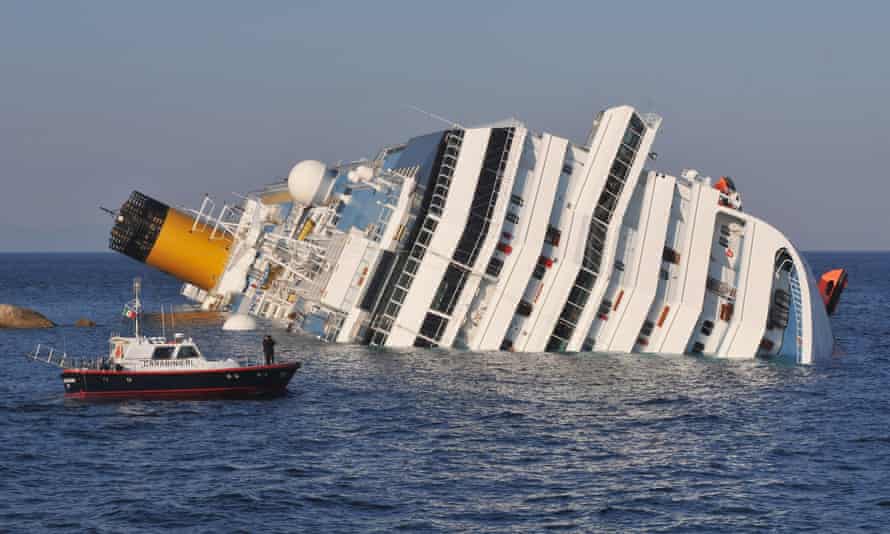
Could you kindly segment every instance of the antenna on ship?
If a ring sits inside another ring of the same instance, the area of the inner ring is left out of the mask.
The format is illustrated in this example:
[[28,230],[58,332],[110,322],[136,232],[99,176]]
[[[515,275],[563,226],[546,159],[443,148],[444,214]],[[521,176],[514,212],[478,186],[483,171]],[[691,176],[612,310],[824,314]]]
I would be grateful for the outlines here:
[[140,299],[141,281],[141,277],[136,277],[133,282],[134,300],[134,309],[135,315],[134,319],[135,329],[135,336],[138,342],[140,335],[140,326],[141,304]]
[[413,105],[407,105],[406,107],[412,110],[444,123],[449,124],[449,126],[465,129],[464,126],[457,122],[446,118]]

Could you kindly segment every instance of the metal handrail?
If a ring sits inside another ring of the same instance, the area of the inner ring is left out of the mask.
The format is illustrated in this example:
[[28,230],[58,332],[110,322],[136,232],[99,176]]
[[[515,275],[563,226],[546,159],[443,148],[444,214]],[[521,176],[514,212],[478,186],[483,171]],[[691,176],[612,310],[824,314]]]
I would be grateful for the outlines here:
[[70,369],[74,368],[83,369],[100,369],[108,365],[108,359],[103,357],[95,358],[70,358],[66,352],[57,351],[54,347],[37,344],[35,350],[26,354],[27,357],[36,361],[65,369]]
[[[24,355],[33,360],[46,364],[55,366],[64,369],[93,369],[97,370],[108,369],[112,367],[110,359],[106,357],[90,358],[70,358],[66,352],[57,351],[54,347],[46,345],[38,344],[34,350]],[[263,356],[242,356],[242,357],[231,358],[241,366],[261,366],[265,364]]]

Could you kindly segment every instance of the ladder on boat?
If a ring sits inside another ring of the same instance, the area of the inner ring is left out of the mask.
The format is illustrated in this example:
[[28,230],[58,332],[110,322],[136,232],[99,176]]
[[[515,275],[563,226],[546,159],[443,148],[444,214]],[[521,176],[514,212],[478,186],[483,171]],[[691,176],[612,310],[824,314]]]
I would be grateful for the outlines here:
[[800,285],[796,273],[792,271],[790,278],[790,285],[792,301],[795,317],[795,339],[796,361],[801,362],[802,342],[802,302]]

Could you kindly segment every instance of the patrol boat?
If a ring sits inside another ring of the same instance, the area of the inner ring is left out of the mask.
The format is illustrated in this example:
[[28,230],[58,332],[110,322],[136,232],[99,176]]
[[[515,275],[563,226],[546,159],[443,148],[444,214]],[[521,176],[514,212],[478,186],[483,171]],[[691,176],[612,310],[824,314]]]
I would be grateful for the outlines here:
[[293,361],[269,365],[263,365],[255,361],[240,361],[232,358],[213,360],[205,358],[192,338],[180,333],[174,334],[174,338],[143,336],[140,330],[141,304],[139,296],[141,282],[137,279],[134,283],[135,299],[126,306],[125,315],[134,321],[134,335],[130,337],[112,336],[109,341],[110,349],[107,358],[72,360],[68,355],[40,345],[28,356],[33,359],[63,367],[62,377],[66,398],[243,398],[284,395],[289,382],[302,363]]

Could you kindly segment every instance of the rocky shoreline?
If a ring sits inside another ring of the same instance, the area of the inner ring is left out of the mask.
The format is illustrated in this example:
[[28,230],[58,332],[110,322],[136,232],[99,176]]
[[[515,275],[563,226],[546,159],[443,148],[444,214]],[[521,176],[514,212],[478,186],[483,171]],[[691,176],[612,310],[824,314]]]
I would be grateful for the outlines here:
[[30,309],[7,304],[0,304],[0,329],[24,329],[51,328],[57,325],[40,313]]

